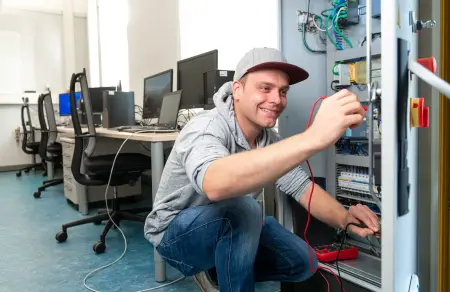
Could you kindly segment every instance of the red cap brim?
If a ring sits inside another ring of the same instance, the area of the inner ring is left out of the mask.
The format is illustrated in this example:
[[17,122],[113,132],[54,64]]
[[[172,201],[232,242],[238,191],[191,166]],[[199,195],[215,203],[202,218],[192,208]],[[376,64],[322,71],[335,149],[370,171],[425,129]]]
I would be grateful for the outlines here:
[[266,69],[276,69],[284,72],[288,75],[289,79],[289,84],[292,85],[305,80],[309,77],[309,74],[303,69],[295,65],[287,63],[279,62],[267,62],[256,65],[247,70],[247,72],[253,72]]

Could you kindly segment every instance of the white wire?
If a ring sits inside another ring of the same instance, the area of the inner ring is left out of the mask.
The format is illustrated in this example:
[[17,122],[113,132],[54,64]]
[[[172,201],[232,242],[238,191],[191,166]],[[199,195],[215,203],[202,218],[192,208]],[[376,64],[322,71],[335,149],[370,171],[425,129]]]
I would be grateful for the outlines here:
[[332,24],[330,24],[330,26],[326,29],[321,29],[317,24],[315,21],[315,17],[313,17],[313,24],[316,28],[317,29],[320,31],[325,32],[331,28],[332,28]]
[[[130,133],[130,136],[126,138],[119,148],[114,158],[112,165],[110,174],[106,188],[105,193],[105,197],[106,209],[109,219],[118,230],[121,234],[124,240],[124,249],[122,253],[119,258],[112,262],[106,265],[100,267],[88,273],[83,280],[83,284],[85,288],[93,292],[101,292],[87,285],[87,279],[92,275],[98,271],[103,270],[113,265],[122,259],[126,253],[127,249],[127,242],[126,237],[123,232],[120,228],[114,221],[111,216],[107,201],[107,194],[110,183],[112,176],[115,163],[118,156],[123,147],[128,140],[134,135],[139,133],[154,132],[151,130],[142,130],[136,132]],[[168,286],[185,279],[185,275],[173,281],[156,287],[155,287],[137,291],[135,292],[144,292],[151,291],[162,288]]]
[[338,19],[339,15],[342,11],[347,9],[345,6],[343,7],[341,7],[338,11],[336,15],[335,22],[335,26],[338,26]]

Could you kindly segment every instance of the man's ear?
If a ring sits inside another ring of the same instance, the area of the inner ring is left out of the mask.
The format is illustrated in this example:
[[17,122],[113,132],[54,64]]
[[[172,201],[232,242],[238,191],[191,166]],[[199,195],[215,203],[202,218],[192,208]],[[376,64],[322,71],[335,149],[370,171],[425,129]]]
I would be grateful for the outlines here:
[[234,81],[232,84],[232,91],[234,100],[237,101],[241,98],[242,93],[243,89],[243,85],[238,81]]

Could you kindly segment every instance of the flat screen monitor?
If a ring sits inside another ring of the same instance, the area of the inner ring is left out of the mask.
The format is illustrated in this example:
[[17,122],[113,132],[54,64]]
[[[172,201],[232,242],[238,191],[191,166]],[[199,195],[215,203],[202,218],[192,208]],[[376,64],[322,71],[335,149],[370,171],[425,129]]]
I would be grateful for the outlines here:
[[182,97],[182,90],[177,91],[168,93],[164,96],[161,108],[161,110],[158,122],[158,126],[165,126],[171,128],[176,128],[179,109],[180,104]]
[[[59,115],[62,116],[69,116],[71,115],[70,98],[70,93],[63,93],[59,94]],[[77,101],[77,104],[81,97],[81,92],[75,92],[76,103]]]
[[172,92],[173,82],[173,70],[172,69],[144,78],[144,87],[143,110],[143,119],[158,118],[160,113],[163,99],[165,94]]
[[198,108],[203,108],[205,103],[204,92],[203,75],[205,72],[218,69],[218,50],[214,50],[186,59],[178,61],[177,66],[177,90],[183,90],[182,98],[180,107],[181,109]]
[[117,87],[91,87],[93,88],[89,88],[89,95],[91,103],[92,112],[95,113],[102,113],[103,111],[103,92],[106,91],[115,91]]

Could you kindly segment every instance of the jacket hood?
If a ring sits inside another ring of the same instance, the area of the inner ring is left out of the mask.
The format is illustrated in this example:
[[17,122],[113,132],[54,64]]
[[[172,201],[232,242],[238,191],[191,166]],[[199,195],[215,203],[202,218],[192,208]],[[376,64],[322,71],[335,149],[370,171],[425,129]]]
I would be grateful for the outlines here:
[[[230,130],[234,137],[236,142],[242,147],[250,149],[250,147],[244,136],[240,127],[235,118],[234,103],[232,92],[232,81],[229,81],[221,86],[219,90],[214,94],[213,99],[214,103],[218,112],[226,121]],[[263,129],[262,133],[258,138],[258,144],[262,143],[266,144],[269,137],[268,133],[268,129]]]

